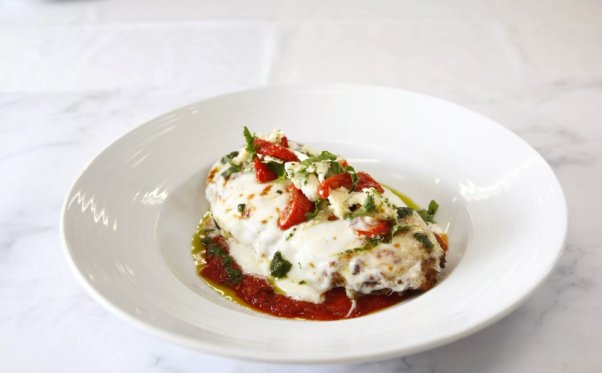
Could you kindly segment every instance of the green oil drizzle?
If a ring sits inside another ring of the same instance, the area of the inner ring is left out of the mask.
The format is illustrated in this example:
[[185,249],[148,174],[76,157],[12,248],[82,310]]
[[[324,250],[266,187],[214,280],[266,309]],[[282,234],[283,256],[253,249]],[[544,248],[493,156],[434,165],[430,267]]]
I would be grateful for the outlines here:
[[408,207],[414,210],[419,211],[421,210],[421,207],[417,204],[410,198],[406,195],[400,192],[394,188],[390,186],[385,184],[380,184],[386,188],[402,200],[406,205]]
[[[203,234],[202,220],[197,227],[191,241],[191,253],[195,263],[197,273],[202,280],[213,290],[228,300],[241,306],[247,309],[255,311],[254,309],[250,307],[237,296],[235,291],[228,287],[214,282],[200,275],[201,271],[206,264],[205,257],[205,252],[206,248],[200,239]],[[411,198],[395,189],[385,184],[380,184],[384,187],[400,198],[406,205],[408,207],[418,211],[421,210],[420,206],[414,202]],[[270,276],[266,278],[276,293],[286,295],[286,293],[275,284],[275,279]],[[302,318],[293,318],[300,320],[306,320]]]
[[[206,249],[205,245],[201,242],[201,238],[204,234],[203,220],[201,220],[196,229],[191,241],[191,252],[195,265],[197,275],[212,289],[230,301],[250,310],[254,308],[249,307],[245,302],[241,301],[234,290],[224,285],[220,284],[208,279],[201,275],[201,270],[206,266],[205,253]],[[275,279],[271,277],[267,277],[266,279],[276,293],[286,295],[286,293],[275,283]]]

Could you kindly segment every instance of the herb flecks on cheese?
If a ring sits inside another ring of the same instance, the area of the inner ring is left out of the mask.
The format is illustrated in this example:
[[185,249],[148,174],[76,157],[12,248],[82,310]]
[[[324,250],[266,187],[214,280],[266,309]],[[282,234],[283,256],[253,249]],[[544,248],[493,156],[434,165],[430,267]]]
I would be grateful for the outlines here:
[[[444,262],[445,253],[438,240],[443,231],[433,222],[439,206],[433,200],[425,210],[407,202],[389,189],[384,189],[380,183],[359,167],[350,165],[343,157],[328,151],[315,152],[307,146],[289,139],[279,130],[265,136],[244,128],[244,146],[237,150],[231,149],[212,166],[205,194],[211,205],[213,228],[227,243],[230,252],[222,253],[216,245],[203,245],[207,253],[215,255],[228,270],[228,278],[235,283],[239,277],[236,271],[268,278],[279,290],[295,299],[319,303],[326,291],[338,286],[344,287],[348,294],[368,294],[375,291],[403,292],[407,289],[425,289],[435,284],[429,280],[437,277],[426,273],[439,272]],[[232,257],[239,267],[230,264]],[[196,239],[203,246],[198,235]]]

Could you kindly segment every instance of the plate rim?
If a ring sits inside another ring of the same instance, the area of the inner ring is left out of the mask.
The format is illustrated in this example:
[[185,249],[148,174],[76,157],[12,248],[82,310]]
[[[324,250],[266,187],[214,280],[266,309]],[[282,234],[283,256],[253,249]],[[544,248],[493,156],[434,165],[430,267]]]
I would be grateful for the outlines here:
[[[150,118],[119,135],[88,161],[71,184],[62,205],[60,217],[60,229],[61,243],[64,255],[70,269],[74,274],[78,281],[92,298],[107,310],[149,334],[191,349],[197,351],[225,357],[259,362],[305,364],[315,365],[320,364],[353,363],[382,360],[405,356],[436,348],[464,338],[490,326],[507,316],[525,302],[548,278],[557,264],[565,249],[568,230],[568,206],[563,188],[555,172],[543,156],[530,144],[510,129],[478,112],[448,100],[422,93],[393,87],[371,84],[338,83],[288,84],[268,85],[223,93],[196,100]],[[398,348],[375,353],[341,355],[322,357],[312,357],[308,359],[276,356],[269,353],[259,354],[240,348],[232,350],[214,345],[210,342],[168,331],[140,319],[114,304],[89,282],[77,265],[67,242],[66,231],[67,210],[72,196],[79,181],[98,158],[112,149],[114,145],[134,132],[162,117],[171,115],[196,105],[210,101],[219,100],[233,96],[257,93],[273,90],[293,91],[322,90],[332,91],[343,90],[364,90],[367,89],[387,90],[417,96],[442,103],[468,112],[479,117],[491,127],[504,131],[517,141],[534,152],[550,173],[551,181],[559,192],[559,213],[563,214],[560,218],[563,228],[555,255],[539,279],[531,284],[527,291],[493,316],[460,332],[441,337],[434,341],[421,342],[408,348]]]

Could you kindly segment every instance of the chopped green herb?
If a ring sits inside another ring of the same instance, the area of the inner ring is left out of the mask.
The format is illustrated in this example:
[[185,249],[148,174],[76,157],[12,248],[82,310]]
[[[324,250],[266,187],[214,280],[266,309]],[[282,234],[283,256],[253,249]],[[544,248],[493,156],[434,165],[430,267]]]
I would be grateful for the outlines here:
[[370,193],[368,193],[365,201],[361,208],[353,212],[346,215],[345,218],[347,219],[351,219],[357,217],[370,215],[376,211],[376,207],[373,195]]
[[239,155],[239,153],[238,151],[234,151],[228,154],[223,157],[222,156],[221,163],[224,164],[225,164],[229,162],[234,158]]
[[331,176],[341,174],[345,172],[345,171],[341,165],[336,161],[334,161],[330,163],[329,169],[326,175],[327,178]]
[[359,252],[368,251],[378,244],[378,240],[376,240],[376,242],[369,240],[363,246],[345,250],[342,254],[350,254]]
[[285,175],[285,168],[283,163],[275,162],[276,161],[271,161],[267,163],[268,166],[279,178]]
[[439,206],[437,202],[433,200],[431,200],[428,206],[428,209],[423,209],[417,212],[419,213],[419,214],[425,222],[430,223],[435,223],[434,219],[435,215],[438,210]]
[[253,156],[256,152],[254,141],[255,139],[255,135],[251,133],[247,127],[245,126],[243,130],[243,134],[246,142],[246,150]]
[[384,241],[386,238],[386,236],[381,238],[375,237],[371,237],[367,239],[368,243],[373,246],[377,246],[380,241]]
[[237,285],[242,279],[242,272],[239,270],[230,266],[226,266],[225,269],[228,278],[228,282],[232,285]]
[[285,237],[286,238],[284,239],[288,241],[295,233],[297,229],[298,228],[293,228],[293,230]]
[[[274,181],[277,183],[282,183],[286,181],[287,180],[286,175],[286,173],[285,173],[281,175]],[[283,193],[281,190],[277,190],[276,193],[280,194],[284,194]]]
[[238,204],[237,208],[240,213],[243,213],[244,212],[246,208],[246,204],[242,203],[240,204]]
[[302,281],[298,281],[300,282],[297,284],[302,285],[306,284],[306,281],[304,280],[300,280]]
[[228,178],[233,174],[242,170],[242,167],[237,165],[232,165],[232,166],[225,170],[221,175],[225,178],[227,179]]
[[428,215],[428,211],[424,209],[418,211],[418,213],[424,221],[428,223],[432,223],[433,221],[432,217],[429,213]]
[[407,207],[397,207],[397,216],[399,220],[401,220],[411,215],[412,215],[413,211],[411,208]]
[[302,165],[308,166],[312,164],[313,163],[328,160],[333,161],[337,159],[336,155],[327,151],[322,151],[319,155],[311,157],[308,158],[301,162]]
[[351,175],[352,181],[352,186],[351,190],[354,190],[358,180],[358,177],[356,172],[354,168],[353,167],[348,165],[349,166],[345,167],[345,172],[347,172]]
[[234,261],[234,259],[229,255],[224,255],[222,258],[222,264],[226,267],[231,266],[231,265]]
[[290,262],[283,258],[282,254],[278,250],[274,255],[270,264],[270,271],[272,276],[278,278],[285,277],[290,270],[292,266]]
[[391,231],[391,236],[395,236],[397,233],[401,233],[408,232],[411,228],[411,226],[407,225],[400,225],[398,224],[393,227]]
[[439,206],[437,202],[433,200],[431,200],[428,206],[428,210],[427,210],[430,215],[434,216],[438,210]]
[[368,194],[365,201],[363,206],[362,207],[365,211],[366,213],[370,213],[375,211],[376,208],[373,195],[372,194]]
[[224,249],[218,245],[212,242],[212,243],[209,244],[206,249],[207,254],[211,256],[222,256],[226,255],[226,253]]
[[414,233],[414,238],[424,246],[427,250],[431,250],[434,246],[433,244],[429,239],[427,235],[423,233],[417,232],[418,233]]
[[306,218],[308,221],[314,219],[318,214],[320,210],[320,205],[323,200],[321,199],[319,199],[314,202],[314,204],[315,206],[313,211],[308,213],[306,213]]

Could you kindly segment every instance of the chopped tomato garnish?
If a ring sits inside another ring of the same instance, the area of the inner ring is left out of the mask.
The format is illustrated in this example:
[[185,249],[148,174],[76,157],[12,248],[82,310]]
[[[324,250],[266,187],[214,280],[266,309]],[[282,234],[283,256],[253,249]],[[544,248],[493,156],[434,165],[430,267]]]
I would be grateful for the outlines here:
[[448,239],[447,234],[444,233],[440,235],[436,233],[434,233],[434,235],[442,249],[446,252],[448,251]]
[[358,176],[358,180],[355,186],[354,190],[356,191],[360,191],[364,189],[365,188],[371,188],[371,187],[375,188],[378,192],[383,193],[384,193],[384,190],[381,185],[368,174],[364,172],[358,172],[357,175]]
[[286,148],[288,148],[289,147],[288,140],[286,136],[284,136],[281,138],[280,145]]
[[391,224],[387,221],[381,220],[377,220],[369,224],[365,224],[365,227],[360,228],[353,228],[356,233],[361,236],[371,237],[382,236],[386,235],[390,232],[391,228]]
[[[331,190],[336,189],[340,187],[344,187],[350,190],[353,186],[351,175],[348,173],[342,173],[330,177],[323,181],[319,187],[318,192],[321,198],[327,198],[329,195]],[[360,191],[365,188],[374,188],[381,193],[385,192],[381,185],[368,174],[364,172],[357,172],[358,180],[353,190],[354,191]]]
[[324,180],[320,185],[318,189],[318,193],[321,198],[327,198],[330,194],[331,190],[336,189],[340,187],[344,187],[351,190],[352,184],[352,179],[350,173],[343,173],[341,174],[334,175]]
[[268,141],[259,138],[255,138],[254,143],[256,150],[258,154],[264,155],[283,160],[284,161],[298,161],[297,156],[290,150],[282,145],[278,145]]
[[290,195],[290,200],[288,204],[280,214],[278,221],[278,225],[280,229],[285,230],[293,226],[301,223],[307,220],[306,214],[314,211],[315,207],[314,203],[307,198],[302,192],[302,191],[294,187],[294,185],[290,185],[287,189]]
[[345,168],[349,166],[348,162],[345,160],[339,160],[338,162],[342,168]]
[[257,158],[253,159],[253,163],[256,175],[256,178],[259,183],[263,183],[274,180],[277,178],[276,172],[275,174],[268,165],[262,162]]

